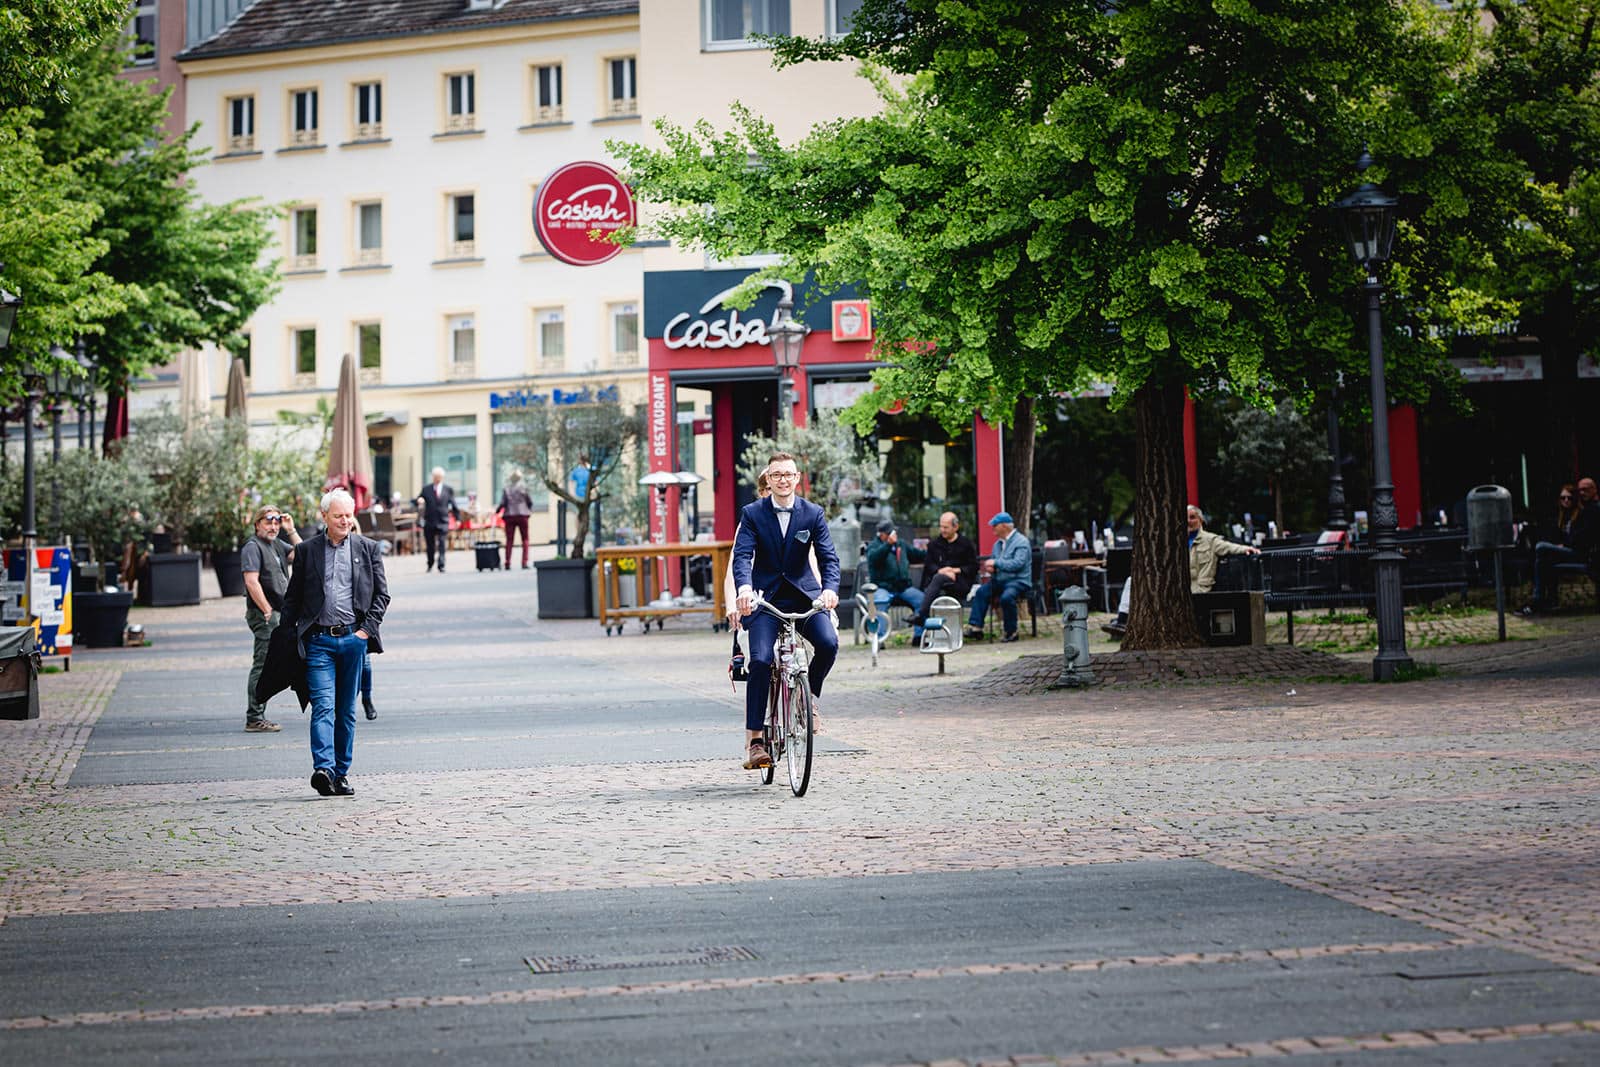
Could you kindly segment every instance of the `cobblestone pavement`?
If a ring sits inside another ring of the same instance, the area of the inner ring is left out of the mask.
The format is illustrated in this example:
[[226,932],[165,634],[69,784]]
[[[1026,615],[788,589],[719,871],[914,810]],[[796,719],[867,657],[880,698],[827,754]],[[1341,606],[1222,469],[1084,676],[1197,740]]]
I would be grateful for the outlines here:
[[[811,794],[801,801],[737,768],[741,700],[723,676],[728,638],[683,624],[646,636],[604,637],[593,622],[538,622],[529,596],[463,582],[427,596],[437,640],[396,642],[381,663],[473,672],[484,654],[454,619],[526,635],[526,657],[558,671],[586,670],[726,711],[726,744],[700,758],[359,776],[355,802],[318,801],[298,776],[172,784],[68,786],[89,735],[125,675],[169,675],[173,702],[185,702],[183,671],[247,671],[249,643],[235,600],[141,614],[154,643],[147,649],[82,652],[72,672],[44,675],[41,720],[0,723],[0,918],[329,901],[380,901],[583,889],[1106,863],[1137,859],[1199,859],[1420,923],[1455,938],[1525,953],[1589,974],[1600,974],[1600,691],[1538,676],[1540,667],[1595,653],[1595,620],[1567,620],[1543,637],[1477,651],[1440,648],[1443,676],[1404,684],[1244,679],[1017,694],[984,678],[1059,650],[1059,635],[1009,646],[971,645],[936,676],[934,658],[890,649],[876,668],[848,639],[820,707],[828,738],[844,750],[819,757]],[[1486,1029],[1413,1035],[1339,1034],[1294,1050],[1512,1040],[1550,1035]],[[305,746],[298,715],[275,704],[283,735],[239,735],[239,746]],[[783,868],[746,847],[751,825],[780,826],[787,846]],[[1013,1062],[1145,1062],[1118,1049]],[[1240,1056],[1221,1046],[1164,1052],[1149,1063]],[[684,730],[669,714],[643,718],[636,730],[667,738]],[[411,594],[427,581],[399,564],[394,583]],[[1600,1024],[1576,1019],[1555,1034],[1588,1033]]]

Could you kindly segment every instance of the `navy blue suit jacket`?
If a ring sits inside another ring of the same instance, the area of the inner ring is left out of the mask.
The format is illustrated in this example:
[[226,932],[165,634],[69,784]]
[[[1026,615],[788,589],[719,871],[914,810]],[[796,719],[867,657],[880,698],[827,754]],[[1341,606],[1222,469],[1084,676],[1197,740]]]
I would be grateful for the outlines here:
[[[733,551],[732,568],[736,590],[748,585],[769,599],[779,594],[786,583],[813,601],[826,589],[838,593],[840,582],[840,563],[829,532],[825,514],[820,507],[796,496],[787,536],[783,534],[771,497],[753,502],[742,509],[740,527]],[[808,561],[812,550],[816,553],[822,580],[820,587]]]

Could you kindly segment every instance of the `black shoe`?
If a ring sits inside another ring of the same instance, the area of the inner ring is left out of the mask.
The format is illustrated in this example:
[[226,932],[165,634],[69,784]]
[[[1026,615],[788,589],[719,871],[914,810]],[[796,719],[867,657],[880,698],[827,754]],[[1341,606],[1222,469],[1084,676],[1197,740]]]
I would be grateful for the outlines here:
[[324,797],[332,796],[335,792],[335,784],[329,771],[320,768],[315,770],[309,782],[317,793]]
[[340,776],[332,783],[332,795],[339,796],[355,796],[355,791],[345,776]]
[[984,629],[969,626],[964,631],[964,639],[969,640],[980,640],[984,639],[986,635]]
[[371,720],[375,720],[378,716],[378,712],[371,700],[369,696],[362,696],[362,703],[366,719]]
[[1111,623],[1102,625],[1101,628],[1107,635],[1115,639],[1121,639],[1125,634],[1127,628]]
[[1019,633],[1014,632],[1006,634],[1002,637],[1002,643],[1010,643],[1019,641],[1020,637]]
[[426,569],[426,572],[430,572],[434,569],[434,565],[432,562],[428,562]]

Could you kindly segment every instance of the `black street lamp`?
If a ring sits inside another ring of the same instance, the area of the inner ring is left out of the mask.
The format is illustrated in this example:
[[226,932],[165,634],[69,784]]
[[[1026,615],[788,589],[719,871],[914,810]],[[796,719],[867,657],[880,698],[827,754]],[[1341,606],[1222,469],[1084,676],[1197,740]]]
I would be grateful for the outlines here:
[[[17,314],[23,303],[21,296],[12,293],[0,285],[0,350],[8,349],[10,338]],[[3,270],[4,264],[0,262],[0,270]]]
[[75,404],[77,418],[78,438],[77,444],[80,451],[92,445],[92,414],[88,418],[86,427],[86,410],[92,411],[94,392],[93,366],[87,357],[84,339],[80,336],[76,344],[74,358],[79,368],[83,373],[83,377],[74,379],[72,394]]
[[61,454],[60,420],[62,403],[71,396],[76,379],[71,369],[75,364],[71,355],[58,345],[53,345],[50,350],[50,358],[44,370],[45,391],[50,410],[52,443],[51,496],[51,535],[62,539],[59,473]]
[[[1353,260],[1365,269],[1373,426],[1374,478],[1372,489],[1372,524],[1379,650],[1373,664],[1374,680],[1391,681],[1398,671],[1413,664],[1405,649],[1401,567],[1404,559],[1397,547],[1398,518],[1391,473],[1381,318],[1382,286],[1377,277],[1377,266],[1389,258],[1395,233],[1397,200],[1369,181],[1335,204]],[[1370,154],[1364,150],[1356,166],[1363,173],[1373,164]]]
[[1342,474],[1341,449],[1339,434],[1339,391],[1342,384],[1342,372],[1339,372],[1330,390],[1328,416],[1328,435],[1329,449],[1332,461],[1328,497],[1328,517],[1326,529],[1345,532],[1349,526],[1347,516]]
[[808,330],[804,324],[793,318],[793,297],[787,291],[780,300],[770,331],[770,342],[775,362],[780,375],[780,408],[787,412],[790,422],[794,423],[794,408],[798,402],[798,392],[795,380],[800,362],[801,353]]

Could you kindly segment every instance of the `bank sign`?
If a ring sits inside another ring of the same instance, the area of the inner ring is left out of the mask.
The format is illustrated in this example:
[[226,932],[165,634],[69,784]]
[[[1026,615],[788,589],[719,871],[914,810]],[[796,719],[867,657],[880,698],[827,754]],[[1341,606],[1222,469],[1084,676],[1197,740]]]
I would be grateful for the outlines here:
[[829,299],[854,295],[849,289],[826,295],[811,306],[806,306],[815,292],[806,282],[792,287],[788,281],[771,280],[749,308],[741,310],[723,306],[736,288],[750,276],[749,270],[646,272],[644,289],[645,337],[660,339],[669,350],[737,350],[751,345],[763,347],[771,344],[771,327],[776,318],[778,302],[786,296],[794,301],[796,318],[821,321],[829,317]]
[[533,204],[533,221],[537,238],[552,256],[570,265],[585,266],[603,263],[620,253],[622,247],[606,239],[619,230],[636,226],[636,208],[631,192],[614,171],[602,164],[591,162],[576,162],[559,167],[540,184]]

